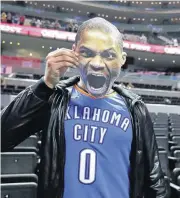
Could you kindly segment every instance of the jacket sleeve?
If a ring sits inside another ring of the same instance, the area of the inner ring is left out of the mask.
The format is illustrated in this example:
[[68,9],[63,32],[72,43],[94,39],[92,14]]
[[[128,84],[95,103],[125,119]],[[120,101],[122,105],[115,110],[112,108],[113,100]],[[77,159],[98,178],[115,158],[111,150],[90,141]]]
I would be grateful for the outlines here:
[[5,152],[9,151],[28,137],[33,134],[43,129],[47,123],[50,115],[50,110],[51,106],[48,102],[49,98],[53,93],[53,90],[46,86],[44,82],[43,77],[34,85],[27,88],[19,94],[17,96],[6,108],[2,110],[1,115],[1,152]]
[[147,171],[145,175],[146,175],[145,182],[146,182],[145,186],[146,186],[145,194],[144,198],[168,198],[170,194],[170,189],[169,180],[164,178],[165,174],[162,170],[160,161],[159,159],[158,148],[153,128],[153,124],[151,120],[151,118],[146,106],[143,103],[142,107],[143,111],[143,116],[145,120],[141,119],[143,120],[145,124],[144,125],[145,129],[144,130],[144,139],[143,137],[145,156],[145,161],[146,167],[145,171]]

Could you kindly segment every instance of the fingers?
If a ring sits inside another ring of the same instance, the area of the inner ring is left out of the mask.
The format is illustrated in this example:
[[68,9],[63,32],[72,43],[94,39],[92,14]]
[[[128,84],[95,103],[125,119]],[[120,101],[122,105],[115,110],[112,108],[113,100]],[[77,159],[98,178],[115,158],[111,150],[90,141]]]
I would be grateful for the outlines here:
[[60,48],[62,49],[59,49],[49,53],[46,58],[47,59],[50,57],[55,57],[64,56],[68,56],[72,58],[73,58],[78,61],[78,57],[76,53],[75,54],[73,50],[66,49],[64,48]]
[[46,84],[50,87],[54,87],[57,83],[59,79],[59,77],[63,75],[67,70],[70,66],[70,68],[75,68],[80,65],[78,59],[77,54],[75,54],[73,50],[65,49],[66,48],[62,48],[48,54],[46,58],[46,65],[45,76],[45,80]]
[[64,60],[60,58],[51,58],[47,60],[47,65],[48,67],[53,69],[54,70],[59,69],[63,67],[67,67],[76,68],[78,66],[78,62],[77,64],[73,59],[67,58],[67,60]]
[[59,68],[64,67],[69,67],[74,68],[78,67],[79,63],[80,62],[75,61],[73,58],[67,57],[62,57],[64,58],[60,57],[51,57],[53,58],[49,58],[47,61],[47,65],[48,67],[52,67],[52,68],[56,67],[56,64]]
[[55,57],[54,60],[55,63],[62,62],[68,62],[72,63],[77,66],[79,65],[79,62],[75,59],[69,56],[62,55],[62,56]]
[[57,71],[64,69],[68,69],[69,67],[72,68],[77,68],[73,66],[75,65],[74,64],[69,62],[64,62],[66,63],[60,62],[62,63],[54,63],[54,70]]
[[76,68],[79,64],[77,54],[74,53],[74,51],[68,49],[62,48],[60,49],[59,49],[48,54],[46,58],[47,62],[48,67],[49,66],[52,66],[54,62],[55,63],[59,63],[59,67],[67,66],[68,68],[68,66],[72,67],[76,66]]

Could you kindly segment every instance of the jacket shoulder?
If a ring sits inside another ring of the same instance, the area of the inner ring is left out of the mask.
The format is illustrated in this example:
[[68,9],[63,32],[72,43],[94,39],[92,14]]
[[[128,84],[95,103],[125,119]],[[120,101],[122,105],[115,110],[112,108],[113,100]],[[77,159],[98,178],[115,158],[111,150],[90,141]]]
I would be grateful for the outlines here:
[[129,89],[123,85],[121,84],[114,84],[112,88],[114,88],[112,89],[116,91],[116,92],[124,97],[129,99],[133,101],[141,100],[141,96],[140,96]]

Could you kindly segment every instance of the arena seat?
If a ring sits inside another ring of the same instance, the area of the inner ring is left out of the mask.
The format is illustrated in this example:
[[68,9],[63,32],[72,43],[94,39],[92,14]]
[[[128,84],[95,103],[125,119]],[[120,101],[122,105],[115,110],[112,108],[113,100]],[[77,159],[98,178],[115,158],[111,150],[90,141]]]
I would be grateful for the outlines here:
[[34,152],[4,152],[6,153],[1,153],[1,174],[19,174],[34,173],[37,163],[37,154]]
[[174,153],[174,157],[178,158],[177,159],[176,164],[175,162],[175,167],[180,168],[180,150],[175,150]]
[[7,88],[8,93],[13,93],[15,88],[15,86],[13,85],[6,85],[6,90]]
[[38,178],[36,174],[3,174],[5,175],[1,175],[1,183],[18,183],[31,182],[38,183]]
[[180,115],[172,113],[169,114],[169,119],[172,120],[179,120],[180,119]]
[[168,119],[168,115],[169,114],[160,112],[158,113],[157,114],[158,117],[162,117]]
[[168,136],[168,132],[169,132],[167,128],[154,128],[155,135],[158,136]]
[[12,152],[29,152],[27,151],[32,152],[38,152],[37,145],[38,147],[38,137],[35,135],[33,135],[31,136],[22,142],[13,149]]
[[172,139],[176,144],[180,146],[180,136],[173,136]]
[[36,198],[37,196],[37,183],[31,182],[26,182],[22,183],[5,183],[0,185],[1,189],[1,197],[4,198]]
[[176,136],[180,135],[180,128],[172,128],[171,131],[171,135]]
[[178,145],[174,145],[170,147],[170,149],[172,156],[174,156],[174,152],[178,150],[180,150],[180,146]]
[[163,150],[159,150],[159,158],[161,162],[161,166],[164,173],[169,177],[170,177],[169,164],[168,160],[168,156],[167,151]]
[[172,172],[172,182],[176,184],[177,184],[177,179],[179,175],[180,177],[180,168],[174,168]]
[[180,174],[177,178],[177,185],[180,186]]
[[167,123],[163,123],[157,122],[155,121],[153,126],[155,127],[153,128],[168,128],[168,121]]
[[158,147],[161,151],[163,149],[168,152],[166,153],[169,153],[168,141],[168,137],[166,136],[156,136],[156,140],[157,140]]
[[172,121],[171,123],[171,127],[177,129],[177,127],[180,131],[180,120],[176,121]]
[[35,135],[33,135],[31,136],[18,145],[16,146],[19,147],[32,147],[30,146],[34,147],[37,147],[38,139],[39,138]]

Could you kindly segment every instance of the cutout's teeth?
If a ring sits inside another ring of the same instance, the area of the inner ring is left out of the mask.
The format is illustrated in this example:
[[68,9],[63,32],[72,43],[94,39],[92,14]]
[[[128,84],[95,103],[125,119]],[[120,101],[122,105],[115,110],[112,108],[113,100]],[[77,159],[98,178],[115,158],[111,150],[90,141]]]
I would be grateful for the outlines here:
[[104,76],[101,74],[93,74],[91,75],[98,76]]
[[91,89],[95,91],[101,90],[103,88],[95,88],[91,86]]
[[87,80],[90,86],[94,88],[94,90],[98,90],[99,88],[99,91],[101,87],[102,89],[102,87],[105,83],[106,81],[106,77],[104,75],[100,74],[92,73],[94,74],[90,74],[87,76]]

